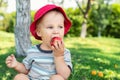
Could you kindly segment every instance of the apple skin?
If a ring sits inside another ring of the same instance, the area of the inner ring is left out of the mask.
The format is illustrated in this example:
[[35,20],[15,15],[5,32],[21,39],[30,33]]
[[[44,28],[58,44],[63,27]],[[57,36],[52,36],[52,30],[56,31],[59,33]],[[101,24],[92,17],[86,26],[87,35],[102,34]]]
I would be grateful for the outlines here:
[[60,37],[53,37],[50,43],[52,47],[53,45],[54,47],[54,43],[56,40],[61,41],[62,41]]

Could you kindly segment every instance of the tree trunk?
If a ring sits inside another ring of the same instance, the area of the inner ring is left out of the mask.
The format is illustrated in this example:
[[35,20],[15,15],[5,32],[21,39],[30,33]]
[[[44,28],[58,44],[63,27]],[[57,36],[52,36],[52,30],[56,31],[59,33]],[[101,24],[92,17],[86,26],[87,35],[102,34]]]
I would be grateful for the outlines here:
[[[84,18],[84,20],[82,24],[82,27],[80,35],[81,38],[86,38],[87,32],[87,23],[88,13],[90,9],[91,1],[92,0],[87,0],[87,5],[85,10],[83,10],[79,3],[79,0],[75,0],[77,5],[78,5],[78,7],[82,13]],[[81,0],[83,1],[85,0]]]
[[31,46],[30,35],[29,31],[30,19],[31,21],[30,14],[30,0],[16,0],[16,20],[15,35],[15,39],[16,47],[15,45],[16,48],[17,56],[26,56],[26,50],[29,49],[27,48]]
[[82,24],[82,27],[80,35],[81,38],[86,38],[87,30],[87,22],[85,18]]
[[98,27],[98,37],[101,37],[101,27]]

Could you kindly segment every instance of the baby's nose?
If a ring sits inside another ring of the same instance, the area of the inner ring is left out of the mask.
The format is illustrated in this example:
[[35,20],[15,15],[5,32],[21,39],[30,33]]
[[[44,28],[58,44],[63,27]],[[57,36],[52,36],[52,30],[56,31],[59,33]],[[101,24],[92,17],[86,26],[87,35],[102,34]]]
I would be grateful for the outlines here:
[[56,34],[58,34],[60,32],[59,29],[54,29],[53,33]]

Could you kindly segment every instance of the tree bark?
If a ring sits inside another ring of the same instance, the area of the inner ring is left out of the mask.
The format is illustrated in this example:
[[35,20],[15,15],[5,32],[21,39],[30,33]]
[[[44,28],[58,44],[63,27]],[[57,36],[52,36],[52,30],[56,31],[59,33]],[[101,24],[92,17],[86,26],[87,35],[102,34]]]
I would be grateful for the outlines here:
[[87,32],[87,22],[84,18],[84,21],[82,23],[82,27],[80,35],[81,38],[86,38]]
[[31,46],[30,36],[29,27],[31,18],[30,17],[30,0],[16,0],[16,20],[15,35],[15,40],[16,46],[15,44],[17,55],[18,56],[26,56],[26,50],[29,49],[27,48]]

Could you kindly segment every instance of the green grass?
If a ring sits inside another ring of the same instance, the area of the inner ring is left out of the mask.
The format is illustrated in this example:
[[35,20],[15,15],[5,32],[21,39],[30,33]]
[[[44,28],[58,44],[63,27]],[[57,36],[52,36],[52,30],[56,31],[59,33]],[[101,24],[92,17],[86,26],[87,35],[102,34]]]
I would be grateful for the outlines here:
[[[73,66],[73,70],[71,75],[69,79],[70,80],[120,80],[120,45],[120,39],[108,38],[89,38],[83,39],[76,37],[72,37],[74,38],[65,38],[65,44],[68,49],[70,49],[71,53]],[[7,68],[5,64],[5,60],[7,56],[13,53],[15,53],[15,50],[14,35],[9,33],[9,34],[5,32],[0,31],[0,80],[12,80],[14,76],[17,72],[12,69]],[[94,69],[97,73],[94,75],[91,74],[91,73]],[[103,73],[103,75],[102,77],[98,76],[98,73],[101,72]],[[33,40],[33,44],[38,43],[32,39]],[[16,58],[20,61],[23,59],[21,58]]]
[[[120,53],[120,39],[106,38],[88,38],[84,39],[78,38],[69,38],[71,39],[66,39],[66,44],[68,44],[67,47],[71,50],[72,56],[72,60],[74,65],[74,69],[72,74],[70,78],[70,80],[120,80],[120,57],[119,59]],[[97,73],[96,75],[92,75],[91,72],[92,70],[96,70],[98,72],[96,73],[101,72],[102,72],[104,76],[103,77],[99,77]]]

